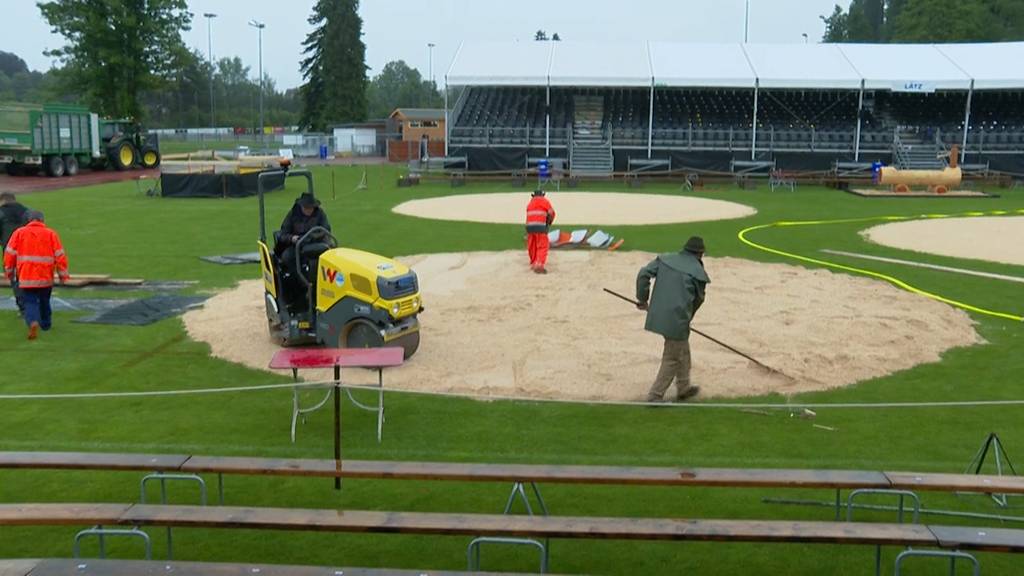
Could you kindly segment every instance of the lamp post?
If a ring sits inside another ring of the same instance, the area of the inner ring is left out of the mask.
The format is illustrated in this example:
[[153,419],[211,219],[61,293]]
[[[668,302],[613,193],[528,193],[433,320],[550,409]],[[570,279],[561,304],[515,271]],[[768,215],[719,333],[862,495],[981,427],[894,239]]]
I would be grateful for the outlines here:
[[744,32],[744,44],[748,43],[749,37],[749,29],[750,7],[750,0],[746,0],[745,7]]
[[262,35],[265,24],[254,19],[249,21],[249,26],[257,28],[259,36],[259,128],[260,141],[263,141],[264,125],[264,112],[263,99],[264,83],[262,63]]
[[215,116],[214,81],[214,72],[215,66],[212,54],[212,19],[216,18],[218,14],[212,13],[204,13],[203,16],[207,19],[208,25],[208,50],[210,66],[210,120],[211,128],[216,129]]
[[435,45],[434,43],[427,43],[428,49],[429,74],[428,78],[432,84],[434,82],[433,69],[432,56],[432,52]]

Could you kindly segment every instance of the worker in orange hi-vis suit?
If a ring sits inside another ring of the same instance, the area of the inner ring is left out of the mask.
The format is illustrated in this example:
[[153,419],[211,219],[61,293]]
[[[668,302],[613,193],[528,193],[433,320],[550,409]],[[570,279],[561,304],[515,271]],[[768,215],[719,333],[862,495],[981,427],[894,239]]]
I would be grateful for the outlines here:
[[546,264],[549,248],[549,240],[548,236],[550,228],[555,218],[555,212],[543,190],[537,189],[533,193],[527,208],[526,221],[526,228],[528,239],[527,245],[531,268],[535,273],[546,274]]

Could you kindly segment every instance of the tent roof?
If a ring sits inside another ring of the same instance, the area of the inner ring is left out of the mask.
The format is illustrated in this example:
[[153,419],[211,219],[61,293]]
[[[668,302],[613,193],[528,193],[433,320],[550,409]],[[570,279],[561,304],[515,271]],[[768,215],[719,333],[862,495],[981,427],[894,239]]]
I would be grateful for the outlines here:
[[934,45],[926,44],[690,44],[670,42],[483,42],[465,43],[459,48],[445,78],[449,86],[565,86],[640,87],[658,86],[751,88],[757,81],[761,87],[783,89],[858,89],[863,81],[868,90],[968,90],[973,78],[976,89],[1024,89],[1024,68],[1014,64],[1024,61],[1024,42],[1011,43]]
[[521,42],[488,42],[462,43],[446,75],[447,84],[454,86],[472,85],[519,86],[547,86],[552,46],[553,42]]
[[[970,78],[948,58],[933,45],[917,44],[843,44],[838,47],[864,79],[866,89],[886,89],[898,91],[904,91],[908,85],[918,83],[928,85],[929,88],[951,90],[967,90],[970,86]],[[1020,83],[1024,88],[1024,74]]]
[[740,44],[706,44],[700,45],[670,42],[651,42],[649,46],[654,80],[658,86],[686,87],[754,88],[756,77]]
[[859,90],[862,78],[835,44],[761,44],[744,46],[744,50],[751,63],[761,88],[842,89]]
[[1024,67],[1020,63],[1024,62],[1024,41],[1013,43],[963,44],[935,45],[936,49],[942,52],[970,77],[974,80],[976,89],[984,90],[999,89],[1020,89],[1024,83],[1022,71]]
[[643,86],[650,87],[652,82],[652,73],[646,43],[638,42],[619,43],[613,42],[592,43],[559,41],[550,43],[553,48],[549,77],[551,86]]

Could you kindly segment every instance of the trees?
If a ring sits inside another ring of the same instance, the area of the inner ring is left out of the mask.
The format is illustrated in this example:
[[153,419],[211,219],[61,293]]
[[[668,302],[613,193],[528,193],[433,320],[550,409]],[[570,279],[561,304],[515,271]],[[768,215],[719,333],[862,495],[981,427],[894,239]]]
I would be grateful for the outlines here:
[[303,43],[304,48],[301,69],[306,82],[300,89],[302,101],[301,126],[324,131],[329,123],[361,121],[367,116],[367,85],[365,57],[365,46],[362,40],[362,21],[358,13],[358,0],[317,0],[308,22],[315,27]]
[[1024,39],[1024,2],[1018,0],[852,0],[846,12],[838,5],[829,17],[821,16],[826,26],[823,42],[951,42],[1018,40]]
[[145,112],[140,102],[141,92],[165,86],[187,53],[181,38],[181,31],[189,29],[191,21],[186,0],[53,0],[37,4],[43,16],[54,32],[63,36],[67,43],[64,47],[48,51],[46,55],[58,58],[63,65],[59,77],[68,89],[78,94],[95,110],[110,116],[142,118]]
[[443,99],[433,82],[423,80],[419,71],[410,67],[402,60],[389,62],[383,69],[370,83],[368,89],[369,112],[371,118],[386,118],[398,107],[425,108],[434,108],[443,106]]

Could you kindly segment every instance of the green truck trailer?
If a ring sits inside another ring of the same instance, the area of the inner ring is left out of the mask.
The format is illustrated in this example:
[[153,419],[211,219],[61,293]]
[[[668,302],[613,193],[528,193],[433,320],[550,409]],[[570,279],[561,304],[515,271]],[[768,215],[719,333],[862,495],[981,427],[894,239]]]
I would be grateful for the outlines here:
[[152,168],[159,166],[161,159],[157,135],[144,134],[139,124],[125,120],[106,120],[82,107],[63,105],[0,105],[0,163],[10,175],[32,174],[41,170],[53,177],[76,175],[81,167],[100,169],[112,167],[121,171],[137,167]]

